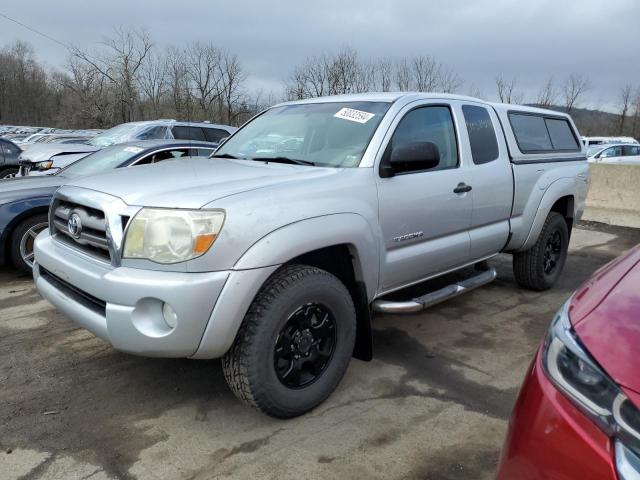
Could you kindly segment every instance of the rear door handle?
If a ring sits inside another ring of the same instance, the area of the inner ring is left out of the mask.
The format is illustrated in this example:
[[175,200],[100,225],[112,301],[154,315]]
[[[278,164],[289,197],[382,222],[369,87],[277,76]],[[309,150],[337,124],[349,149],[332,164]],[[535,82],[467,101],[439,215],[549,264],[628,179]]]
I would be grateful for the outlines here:
[[466,184],[462,182],[458,184],[456,188],[454,188],[453,192],[457,194],[464,193],[468,192],[472,190],[472,186]]

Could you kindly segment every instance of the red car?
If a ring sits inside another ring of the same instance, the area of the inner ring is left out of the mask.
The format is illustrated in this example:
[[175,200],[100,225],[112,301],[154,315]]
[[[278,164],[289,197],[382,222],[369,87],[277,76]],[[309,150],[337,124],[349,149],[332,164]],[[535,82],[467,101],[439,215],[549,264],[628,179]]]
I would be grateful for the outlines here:
[[514,409],[498,469],[498,480],[599,479],[639,480],[640,473],[640,246],[600,269],[561,307],[553,320],[547,337],[531,364]]

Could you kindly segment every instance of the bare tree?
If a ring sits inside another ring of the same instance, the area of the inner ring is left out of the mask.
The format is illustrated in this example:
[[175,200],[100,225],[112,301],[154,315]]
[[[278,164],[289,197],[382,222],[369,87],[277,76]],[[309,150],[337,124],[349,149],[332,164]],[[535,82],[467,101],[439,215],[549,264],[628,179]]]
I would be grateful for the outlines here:
[[168,76],[166,70],[166,60],[160,55],[152,52],[146,58],[142,66],[138,81],[145,98],[151,105],[151,110],[154,118],[160,118],[162,107],[162,101],[166,93]]
[[637,139],[640,137],[640,86],[636,90],[633,101],[633,110],[631,132],[631,136]]
[[379,79],[379,89],[384,92],[387,92],[391,90],[393,71],[393,63],[391,59],[387,58],[384,58],[379,60],[375,68],[378,73]]
[[411,68],[408,63],[406,58],[402,58],[396,62],[395,67],[395,78],[397,89],[400,91],[409,91],[411,88],[412,75]]
[[446,67],[442,67],[440,75],[440,90],[444,93],[455,93],[461,90],[465,82],[451,69]]
[[123,122],[131,121],[135,114],[135,109],[138,98],[138,74],[146,57],[149,53],[153,45],[148,33],[144,30],[135,30],[118,27],[114,29],[114,34],[103,41],[101,49],[93,53],[87,52],[75,47],[73,53],[76,57],[90,65],[111,82],[118,92],[120,104],[120,115]]
[[415,83],[415,88],[417,91],[428,92],[437,90],[441,82],[441,66],[432,56],[417,56],[412,59],[413,75]]
[[225,113],[224,121],[231,124],[237,124],[237,116],[240,112],[242,104],[245,104],[244,97],[243,83],[246,79],[246,75],[237,56],[228,52],[224,52],[219,66],[221,81],[221,95],[224,99],[226,112]]
[[564,102],[565,112],[570,113],[580,98],[589,88],[589,82],[587,78],[581,75],[575,74],[571,74],[565,82],[563,88]]
[[618,129],[618,135],[623,135],[624,133],[625,123],[632,99],[632,85],[626,85],[621,89],[620,94],[621,108]]
[[191,117],[193,110],[193,104],[184,51],[175,47],[169,47],[166,52],[165,57],[165,70],[167,77],[166,81],[170,97],[171,108],[175,116],[179,119],[187,119]]
[[556,88],[555,87],[553,77],[549,76],[547,80],[540,90],[537,97],[536,104],[542,107],[548,107],[553,105],[557,96]]
[[218,104],[219,108],[223,103],[223,94],[224,89],[222,76],[223,68],[221,64],[223,60],[223,52],[211,44],[203,44],[199,42],[195,42],[185,49],[186,70],[192,89],[194,98],[199,107],[201,116],[204,118],[210,117],[214,115],[214,106]]
[[521,103],[523,99],[523,95],[516,93],[517,79],[514,77],[509,80],[505,80],[503,76],[499,75],[495,80],[497,93],[499,98],[502,103],[515,104]]

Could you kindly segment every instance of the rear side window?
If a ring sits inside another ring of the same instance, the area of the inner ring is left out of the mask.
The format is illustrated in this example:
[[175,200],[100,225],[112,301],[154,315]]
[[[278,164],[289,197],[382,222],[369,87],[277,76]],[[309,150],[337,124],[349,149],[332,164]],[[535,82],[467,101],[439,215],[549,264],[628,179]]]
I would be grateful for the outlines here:
[[204,133],[207,141],[211,142],[218,143],[224,138],[230,135],[227,131],[221,129],[213,128],[204,128]]
[[545,118],[545,122],[549,133],[552,145],[555,150],[576,150],[580,148],[567,120],[561,119]]
[[548,151],[553,150],[550,138],[543,117],[535,115],[510,114],[509,119],[520,150],[523,152]]
[[462,108],[471,147],[473,163],[478,165],[490,162],[497,159],[499,155],[497,140],[492,122],[489,113],[486,108],[477,106],[465,105]]
[[174,126],[172,131],[175,139],[185,140],[189,140],[206,141],[202,128],[198,127],[180,126]]
[[640,146],[625,146],[623,150],[623,155],[626,156],[639,156],[640,154]]
[[509,113],[509,119],[520,151],[524,153],[530,153],[560,151],[577,151],[581,149],[567,120],[547,117],[541,115],[529,114]]

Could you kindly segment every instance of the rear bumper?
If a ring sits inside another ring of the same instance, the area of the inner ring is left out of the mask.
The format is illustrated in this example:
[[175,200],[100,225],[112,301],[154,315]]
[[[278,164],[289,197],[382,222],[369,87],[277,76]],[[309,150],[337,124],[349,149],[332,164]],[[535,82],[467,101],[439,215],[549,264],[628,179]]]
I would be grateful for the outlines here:
[[542,370],[539,353],[534,360],[527,375],[513,412],[498,469],[497,480],[544,480],[553,478],[582,480],[588,478],[599,479],[624,480],[616,472],[615,447],[614,442],[583,414],[552,385]]

